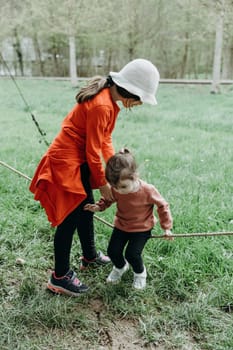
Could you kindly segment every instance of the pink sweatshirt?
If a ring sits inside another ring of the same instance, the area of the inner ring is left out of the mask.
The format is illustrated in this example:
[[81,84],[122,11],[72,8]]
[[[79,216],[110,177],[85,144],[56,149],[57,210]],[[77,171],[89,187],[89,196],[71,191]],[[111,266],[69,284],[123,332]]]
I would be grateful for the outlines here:
[[161,228],[164,229],[172,229],[172,217],[169,209],[169,205],[154,186],[145,182],[140,179],[140,186],[138,191],[126,194],[120,194],[112,188],[113,195],[115,200],[112,202],[107,202],[102,198],[97,204],[100,206],[100,210],[103,211],[116,201],[117,209],[114,220],[114,226],[122,231],[131,232],[142,232],[151,230],[157,221],[153,213],[154,205],[156,205]]

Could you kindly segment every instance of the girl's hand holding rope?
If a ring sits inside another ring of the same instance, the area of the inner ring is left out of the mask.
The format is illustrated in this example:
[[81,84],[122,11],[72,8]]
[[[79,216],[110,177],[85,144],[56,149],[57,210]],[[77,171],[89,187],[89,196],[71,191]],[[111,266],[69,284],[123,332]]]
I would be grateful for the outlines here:
[[93,212],[93,213],[96,212],[100,211],[100,206],[97,204],[87,204],[84,206],[84,210],[87,210]]
[[174,238],[174,237],[171,231],[167,229],[168,230],[164,230],[164,239],[167,240],[172,240],[173,242]]

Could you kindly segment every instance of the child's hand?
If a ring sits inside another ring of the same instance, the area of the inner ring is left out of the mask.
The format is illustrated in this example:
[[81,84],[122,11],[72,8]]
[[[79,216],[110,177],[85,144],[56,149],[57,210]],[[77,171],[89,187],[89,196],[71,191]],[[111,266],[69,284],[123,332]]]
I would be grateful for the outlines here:
[[95,204],[87,204],[84,206],[84,210],[87,210],[92,212],[96,212],[100,211],[100,209],[99,205]]
[[99,190],[101,194],[101,195],[104,199],[108,201],[112,201],[114,200],[113,195],[112,193],[110,184],[107,183],[106,185],[100,187]]
[[164,233],[165,237],[163,238],[166,240],[174,240],[174,238],[172,232],[169,230],[165,230]]

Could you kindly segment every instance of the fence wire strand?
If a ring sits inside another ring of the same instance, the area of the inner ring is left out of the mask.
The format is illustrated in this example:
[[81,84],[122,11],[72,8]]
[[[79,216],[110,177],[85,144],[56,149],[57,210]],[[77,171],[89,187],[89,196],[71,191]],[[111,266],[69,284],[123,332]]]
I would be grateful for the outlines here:
[[11,79],[13,82],[19,94],[25,105],[27,111],[30,115],[33,121],[45,144],[48,146],[50,145],[46,138],[45,139],[46,133],[41,128],[34,114],[32,113],[31,108],[25,98],[22,92],[22,91],[16,81],[16,80],[12,74],[8,65],[0,51],[0,56],[1,60],[5,66]]

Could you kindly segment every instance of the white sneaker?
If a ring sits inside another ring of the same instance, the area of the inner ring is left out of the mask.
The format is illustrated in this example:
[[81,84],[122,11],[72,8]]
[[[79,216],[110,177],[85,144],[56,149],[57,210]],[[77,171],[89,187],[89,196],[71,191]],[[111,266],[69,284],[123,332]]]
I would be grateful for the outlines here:
[[144,289],[146,286],[146,279],[147,275],[146,268],[144,265],[144,271],[141,273],[134,273],[134,277],[133,286],[135,289]]
[[119,269],[114,266],[113,267],[113,268],[106,281],[109,283],[118,284],[116,283],[120,282],[122,275],[129,269],[129,265],[127,261],[126,262],[123,268]]

